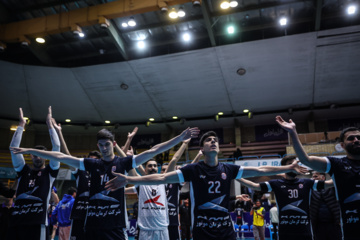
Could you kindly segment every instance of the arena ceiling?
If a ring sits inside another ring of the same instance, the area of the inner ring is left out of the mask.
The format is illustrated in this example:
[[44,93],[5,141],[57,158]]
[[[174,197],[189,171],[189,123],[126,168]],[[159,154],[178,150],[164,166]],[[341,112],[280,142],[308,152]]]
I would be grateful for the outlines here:
[[[42,122],[48,105],[53,105],[55,115],[61,123],[70,117],[74,126],[94,126],[103,125],[105,120],[110,120],[112,125],[128,128],[132,125],[145,124],[151,116],[156,122],[150,127],[181,129],[188,125],[200,125],[211,128],[239,124],[252,125],[273,123],[274,116],[279,113],[298,120],[360,117],[360,87],[360,18],[358,13],[350,16],[345,13],[349,1],[335,0],[301,1],[279,0],[238,0],[238,7],[226,10],[220,9],[220,1],[202,0],[200,6],[194,6],[194,1],[171,0],[167,1],[139,0],[113,1],[90,0],[84,1],[0,0],[0,43],[4,50],[0,54],[1,85],[0,96],[1,104],[0,119],[13,121],[18,118],[17,107],[23,107],[25,113],[35,122]],[[185,17],[174,20],[169,19],[168,12],[181,7],[186,11]],[[136,22],[136,26],[123,28],[122,24],[132,17]],[[288,17],[288,24],[282,28],[278,22],[281,17]],[[253,118],[249,119],[242,109],[249,109],[253,114]],[[46,41],[43,45],[36,42],[35,37],[43,37]],[[184,33],[189,33],[190,41],[186,42],[181,38]],[[146,47],[140,50],[137,43],[142,40]],[[217,122],[214,118],[218,112],[224,113]],[[227,33],[229,25],[234,27],[234,34]],[[74,33],[75,29],[85,34],[83,38]],[[160,11],[163,6],[169,8],[167,13]],[[178,115],[177,121],[171,118]]]

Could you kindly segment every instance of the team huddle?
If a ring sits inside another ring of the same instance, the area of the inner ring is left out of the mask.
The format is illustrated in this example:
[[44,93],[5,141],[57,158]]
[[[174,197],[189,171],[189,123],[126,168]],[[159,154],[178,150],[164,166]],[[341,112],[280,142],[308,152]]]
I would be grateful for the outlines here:
[[[345,158],[307,156],[298,137],[294,121],[285,122],[280,116],[276,117],[277,123],[290,134],[297,157],[286,157],[281,162],[281,166],[246,167],[233,164],[218,162],[219,146],[218,136],[212,131],[204,133],[200,139],[200,148],[204,161],[199,161],[199,154],[191,164],[179,168],[176,164],[190,140],[198,137],[200,129],[196,128],[188,128],[177,136],[137,155],[133,154],[129,146],[132,138],[136,131],[129,133],[127,141],[123,149],[118,146],[112,133],[104,128],[97,133],[97,143],[101,156],[82,158],[71,156],[62,137],[61,128],[52,117],[51,108],[49,108],[47,123],[52,144],[52,151],[47,151],[42,145],[31,148],[20,148],[25,122],[21,108],[19,125],[13,136],[10,146],[13,165],[19,177],[16,194],[16,200],[11,217],[9,230],[11,239],[29,239],[44,240],[49,238],[47,212],[52,187],[60,168],[60,163],[66,164],[72,168],[77,180],[77,195],[71,215],[70,239],[123,239],[127,239],[126,229],[128,224],[125,194],[139,194],[139,210],[137,222],[139,229],[138,240],[155,240],[180,239],[179,231],[178,208],[180,188],[186,183],[190,190],[192,238],[196,240],[236,240],[236,234],[228,208],[231,197],[230,193],[232,180],[239,179],[244,186],[265,192],[275,192],[279,214],[279,240],[301,240],[314,239],[309,218],[309,200],[312,192],[334,187],[341,211],[341,233],[344,240],[360,239],[357,231],[360,227],[360,130],[356,128],[348,128],[343,130],[340,136],[340,143],[346,153]],[[157,163],[154,159],[155,156],[170,149],[179,143],[183,143],[162,173],[157,174]],[[298,178],[296,176],[307,172],[308,168],[298,165],[298,161],[314,170],[331,175],[332,180],[327,181]],[[285,173],[285,178],[261,183],[254,183],[245,178],[275,175]],[[23,154],[31,154],[33,164],[32,168],[25,163]],[[249,201],[249,195],[239,195],[234,197],[242,201]],[[127,183],[136,186],[126,188]],[[45,159],[49,159],[49,164],[45,165]]]

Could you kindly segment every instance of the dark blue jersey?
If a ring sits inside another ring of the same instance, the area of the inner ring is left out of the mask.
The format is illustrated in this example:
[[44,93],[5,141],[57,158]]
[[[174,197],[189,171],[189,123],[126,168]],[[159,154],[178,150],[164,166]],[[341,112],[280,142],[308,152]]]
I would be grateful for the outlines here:
[[78,169],[74,175],[76,179],[77,188],[77,192],[74,204],[72,209],[70,218],[72,219],[85,220],[88,205],[90,186],[90,177],[87,171],[83,171]]
[[192,212],[193,238],[197,240],[206,239],[218,239],[216,240],[224,239],[228,240],[236,238],[232,222],[228,210],[231,182],[234,178],[240,178],[242,174],[242,168],[239,166],[231,164],[219,163],[216,167],[211,167],[202,162],[199,163],[191,164],[186,166],[177,171],[179,176],[180,182],[190,182],[190,193]]
[[48,224],[47,215],[47,210],[51,193],[51,189],[59,170],[53,170],[48,164],[45,168],[38,170],[34,170],[30,168],[26,163],[22,170],[18,172],[19,180],[16,195],[16,199],[15,204],[13,208],[10,226],[27,225]]
[[91,184],[90,185],[90,191],[89,202],[86,221],[86,229],[103,229],[126,228],[127,216],[124,194],[124,187],[113,192],[105,190],[105,184],[114,177],[111,171],[125,174],[132,169],[132,157],[121,158],[116,156],[113,160],[108,162],[101,159],[84,159],[84,164],[85,170],[89,172]]
[[267,192],[273,191],[275,194],[279,215],[279,239],[291,239],[292,236],[302,237],[308,239],[312,237],[312,233],[309,215],[309,207],[312,189],[316,190],[318,189],[322,189],[324,185],[324,181],[319,181],[308,179],[295,179],[291,180],[285,179],[278,179],[272,180],[260,184],[262,191]]
[[168,203],[169,222],[169,226],[179,226],[179,199],[180,191],[182,186],[178,183],[174,183],[176,184],[167,184],[165,187]]
[[332,157],[328,157],[328,166],[327,171],[331,176],[334,182],[341,210],[342,223],[343,227],[343,232],[345,239],[354,239],[359,238],[360,220],[360,160],[351,160],[346,157],[340,159]]

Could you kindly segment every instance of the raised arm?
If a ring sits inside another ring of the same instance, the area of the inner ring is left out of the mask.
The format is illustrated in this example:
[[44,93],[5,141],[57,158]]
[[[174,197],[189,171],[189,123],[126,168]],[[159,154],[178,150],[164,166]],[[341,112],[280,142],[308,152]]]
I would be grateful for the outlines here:
[[199,162],[200,159],[203,155],[202,151],[200,149],[198,153],[192,162],[191,163],[191,164]]
[[168,167],[165,172],[171,172],[175,170],[176,170],[176,165],[178,161],[182,155],[191,139],[186,139],[188,140],[183,141],[182,145],[180,147],[173,156],[170,162],[169,163]]
[[246,179],[241,179],[239,180],[238,180],[241,184],[245,186],[254,190],[259,191],[261,190],[260,184],[258,183],[256,183]]
[[127,140],[122,150],[126,153],[128,151],[131,144],[131,142],[133,138],[136,134],[138,130],[138,127],[135,127],[131,133],[129,131],[127,138]]
[[[62,133],[62,128],[60,122],[58,125],[53,117],[52,120],[53,126],[58,134],[60,140],[61,150],[64,154],[71,155],[69,151],[66,143]],[[70,170],[73,172],[75,172],[77,169],[71,166],[69,166]]]
[[118,189],[123,187],[128,184],[141,185],[156,185],[170,183],[180,183],[176,170],[172,172],[161,174],[152,174],[144,176],[126,176],[122,174],[113,172],[112,174],[116,176],[116,177],[106,183],[105,188],[108,190],[114,191]]
[[63,154],[71,155],[69,151],[66,143],[62,133],[62,128],[60,123],[58,124],[57,124],[55,119],[53,117],[52,119],[53,127],[54,127],[58,135],[60,140],[61,152],[65,153]]
[[289,122],[284,121],[281,117],[282,116],[277,116],[276,118],[276,122],[285,130],[289,133],[292,140],[294,149],[300,161],[304,164],[317,171],[322,172],[326,172],[327,164],[326,158],[313,156],[308,156],[303,147],[298,136],[295,123],[290,119]]
[[[19,147],[21,142],[22,136],[25,126],[26,122],[23,116],[23,113],[22,108],[19,108],[19,124],[13,136],[12,140],[10,144],[10,151],[12,147]],[[24,158],[22,154],[13,154],[12,150],[11,152],[11,156],[14,169],[18,172],[20,172],[23,168],[25,164],[25,162]]]
[[196,138],[198,135],[200,130],[197,128],[188,128],[185,130],[179,135],[171,139],[170,140],[156,145],[150,149],[141,153],[141,154],[137,155],[135,159],[136,163],[137,166],[147,161],[152,158],[158,154],[163,152],[173,147],[182,141],[183,141],[190,138]]
[[[50,105],[48,108],[48,112],[46,120],[46,122],[48,126],[50,136],[52,144],[52,151],[56,151],[59,152],[60,150],[60,141],[57,133],[53,125],[52,116],[52,109]],[[50,160],[49,164],[51,168],[55,170],[60,168],[60,164],[58,161],[54,161]]]
[[81,165],[82,159],[67,155],[60,152],[49,151],[45,151],[36,149],[28,148],[23,148],[11,147],[10,150],[11,150],[13,154],[31,154],[45,159],[49,159],[51,161],[58,161],[73,167],[84,170],[84,169],[81,168]]
[[120,157],[126,157],[127,156],[124,151],[120,148],[118,144],[117,145],[116,143],[114,147],[116,151]]
[[299,160],[295,161],[290,165],[281,166],[275,167],[271,166],[251,167],[243,167],[243,171],[242,178],[245,178],[259,176],[268,176],[275,175],[280,173],[293,172],[300,174],[304,174],[308,172],[307,168],[298,165]]

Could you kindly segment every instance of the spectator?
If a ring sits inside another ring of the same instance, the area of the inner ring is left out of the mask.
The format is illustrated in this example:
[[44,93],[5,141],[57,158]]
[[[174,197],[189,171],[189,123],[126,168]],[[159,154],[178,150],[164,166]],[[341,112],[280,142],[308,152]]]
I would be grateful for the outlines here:
[[53,221],[57,217],[59,232],[59,240],[68,240],[70,237],[71,223],[70,216],[71,212],[75,199],[77,190],[73,187],[69,187],[68,194],[64,194],[63,198],[56,207],[52,214],[52,219]]

